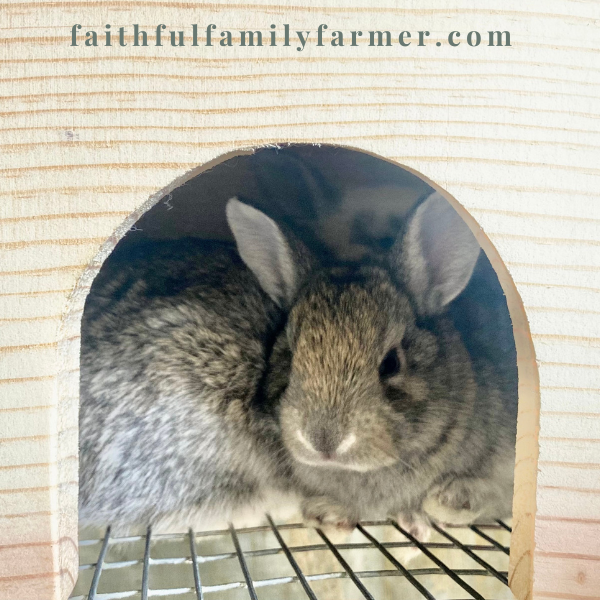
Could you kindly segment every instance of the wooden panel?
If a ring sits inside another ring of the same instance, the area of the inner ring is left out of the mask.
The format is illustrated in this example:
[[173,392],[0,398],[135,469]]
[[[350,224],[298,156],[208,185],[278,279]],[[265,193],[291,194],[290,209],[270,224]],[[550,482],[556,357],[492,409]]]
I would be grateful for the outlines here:
[[535,597],[542,598],[562,598],[576,600],[598,600],[600,587],[600,570],[598,566],[598,557],[587,557],[579,556],[571,557],[567,555],[557,556],[547,556],[538,551],[537,555],[534,588]]
[[[519,599],[597,597],[597,562],[579,557],[598,554],[591,536],[600,517],[597,471],[600,460],[599,376],[600,304],[600,135],[598,41],[599,4],[571,0],[550,0],[526,5],[516,0],[480,4],[472,0],[430,0],[426,4],[384,7],[372,0],[343,5],[339,0],[322,0],[318,7],[281,0],[258,0],[241,8],[233,1],[214,4],[166,3],[122,5],[83,0],[70,4],[13,0],[1,5],[0,195],[0,439],[0,562],[14,570],[0,574],[0,598],[66,598],[76,575],[76,427],[79,318],[87,290],[105,255],[160,192],[199,166],[237,149],[289,141],[341,144],[362,149],[410,167],[447,191],[462,207],[499,272],[510,303],[519,354],[520,402],[511,583]],[[174,29],[216,23],[219,30],[262,29],[277,24],[277,48],[133,47],[128,31],[128,47],[70,48],[71,25],[78,22],[102,32],[108,13],[113,29],[136,22],[149,31],[162,22]],[[320,22],[341,30],[431,30],[427,47],[391,48],[308,46],[301,52],[281,46],[282,23],[313,32]],[[452,30],[511,30],[512,48],[435,46]],[[28,540],[45,537],[45,545],[30,546]],[[551,555],[561,546],[565,559]]]
[[572,555],[578,555],[581,548],[577,542],[583,538],[589,538],[588,554],[584,555],[587,559],[600,560],[600,521],[569,519],[557,519],[540,516],[538,520],[536,531],[536,543],[538,552],[545,555],[557,557]]

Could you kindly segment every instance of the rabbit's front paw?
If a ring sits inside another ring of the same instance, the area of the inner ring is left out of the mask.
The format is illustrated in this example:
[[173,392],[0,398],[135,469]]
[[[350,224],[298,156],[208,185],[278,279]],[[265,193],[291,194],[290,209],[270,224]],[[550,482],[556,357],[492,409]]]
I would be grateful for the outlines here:
[[474,505],[473,497],[465,480],[456,479],[447,484],[433,489],[423,503],[423,508],[429,517],[442,524],[450,524],[465,525],[474,522],[479,513]]
[[302,503],[302,513],[304,522],[307,526],[319,529],[348,531],[352,531],[356,526],[358,522],[358,518],[350,512],[348,508],[325,496],[318,496],[305,499]]
[[425,543],[431,538],[432,530],[429,520],[424,515],[401,513],[396,516],[395,520],[399,526],[420,542]]

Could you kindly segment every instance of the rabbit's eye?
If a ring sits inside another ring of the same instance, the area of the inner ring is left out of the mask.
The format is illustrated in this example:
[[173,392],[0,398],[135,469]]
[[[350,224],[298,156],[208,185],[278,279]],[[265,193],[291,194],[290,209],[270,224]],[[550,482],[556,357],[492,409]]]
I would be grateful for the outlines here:
[[379,376],[382,378],[388,378],[393,376],[399,373],[401,366],[401,362],[396,348],[392,348],[386,355],[382,361],[379,367]]

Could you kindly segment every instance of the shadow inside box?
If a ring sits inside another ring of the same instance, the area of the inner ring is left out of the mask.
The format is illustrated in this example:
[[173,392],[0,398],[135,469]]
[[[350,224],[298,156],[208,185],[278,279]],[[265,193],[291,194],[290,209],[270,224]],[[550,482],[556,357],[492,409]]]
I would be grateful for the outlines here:
[[349,534],[327,534],[296,523],[276,523],[267,515],[267,525],[216,531],[177,533],[153,533],[151,529],[129,536],[111,535],[111,528],[82,531],[80,543],[80,572],[71,600],[115,600],[127,598],[145,600],[152,597],[175,598],[182,600],[282,600],[310,599],[315,600],[394,599],[467,600],[508,600],[514,598],[508,587],[507,574],[511,527],[503,521],[483,525],[443,528],[436,526],[430,541],[422,544],[394,521],[366,521]]

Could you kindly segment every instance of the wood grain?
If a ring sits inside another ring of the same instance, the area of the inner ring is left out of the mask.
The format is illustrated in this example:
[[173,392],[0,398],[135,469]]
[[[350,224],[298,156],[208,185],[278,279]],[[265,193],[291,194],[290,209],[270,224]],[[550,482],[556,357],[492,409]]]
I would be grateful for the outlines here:
[[[600,201],[600,81],[597,3],[562,0],[529,3],[495,0],[484,7],[472,0],[432,0],[422,7],[393,2],[391,8],[366,0],[348,6],[337,0],[322,0],[318,6],[262,0],[241,7],[236,3],[72,1],[68,2],[3,2],[0,49],[0,397],[0,599],[66,599],[77,575],[76,471],[79,322],[86,292],[104,257],[147,207],[200,166],[241,149],[288,142],[327,143],[348,146],[398,162],[443,189],[461,210],[496,267],[509,301],[519,354],[520,404],[510,581],[518,600],[537,598],[598,598],[598,551],[600,436]],[[313,31],[321,22],[345,31],[356,29],[431,30],[431,44],[422,48],[308,47],[301,53],[291,48],[98,48],[70,47],[70,27],[77,22],[101,31],[109,13],[112,27],[164,23],[175,29],[214,22],[221,29],[266,29],[275,22],[280,40],[282,23]],[[511,30],[512,48],[434,46],[450,30]]]

